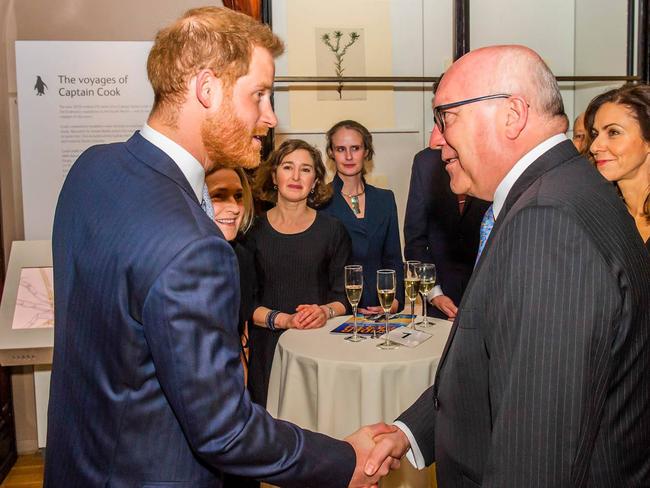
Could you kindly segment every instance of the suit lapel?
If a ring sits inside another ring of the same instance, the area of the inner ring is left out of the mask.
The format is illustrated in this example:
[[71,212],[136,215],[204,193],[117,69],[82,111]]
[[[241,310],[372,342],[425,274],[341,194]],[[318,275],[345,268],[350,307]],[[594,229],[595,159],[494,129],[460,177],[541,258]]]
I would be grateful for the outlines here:
[[571,159],[578,157],[579,155],[573,144],[569,139],[558,144],[543,154],[528,167],[515,183],[509,193],[502,209],[499,215],[500,220],[502,215],[506,215],[525,190],[529,188],[533,183],[547,172]]
[[[516,202],[527,189],[546,172],[569,160],[579,156],[571,141],[567,140],[558,144],[543,154],[531,164],[517,180],[510,191],[496,221],[489,238],[482,253],[488,254],[493,242],[497,239],[500,228],[506,216]],[[482,266],[483,260],[479,260],[478,264],[474,270],[459,306],[459,313],[455,319],[448,339],[443,350],[436,373],[435,384],[439,382],[439,375],[456,332],[465,302],[473,287],[475,280]]]
[[[499,230],[513,206],[525,191],[536,181],[548,171],[565,162],[579,155],[573,144],[569,139],[558,144],[542,155],[532,163],[516,181],[508,194],[486,244],[483,253],[488,253],[499,232]],[[474,272],[473,277],[481,267],[482,261],[480,261]],[[473,280],[470,280],[469,288]]]
[[196,201],[196,196],[189,183],[177,164],[163,151],[151,143],[141,136],[139,131],[136,131],[126,143],[126,148],[132,155],[155,171],[164,175],[172,180]]
[[366,253],[371,241],[370,237],[377,228],[375,220],[379,212],[370,209],[376,204],[375,199],[376,195],[373,188],[364,181],[365,189],[365,200],[364,225],[356,225],[357,218],[345,199],[341,193],[343,183],[337,173],[332,181],[332,187],[334,192],[340,194],[339,198],[333,199],[333,205],[338,205],[334,210],[340,217],[342,221],[351,222],[355,222],[354,227],[356,232],[365,232],[365,239],[362,239],[366,246]]
[[472,203],[473,199],[470,195],[466,195],[462,213],[460,213],[460,208],[458,208],[459,216],[460,214],[459,221],[463,219],[464,217],[468,212]]
[[[334,198],[333,203],[339,210],[337,213],[338,215],[345,216],[345,219],[356,219],[356,216],[348,204],[346,200],[343,196],[341,192],[343,184],[338,174],[335,174],[332,184],[333,192],[341,198]],[[367,207],[367,200],[366,205]]]
[[461,221],[464,214],[466,213],[468,200],[466,198],[466,202],[463,213],[460,212],[457,196],[451,189],[450,184],[450,177],[443,165],[439,172],[439,177],[434,179],[434,183],[439,182],[438,188],[432,188],[433,191],[440,191],[444,193],[444,198],[441,199],[445,206],[445,211],[449,215],[453,216],[453,221],[456,225]]
[[379,225],[385,216],[384,213],[384,207],[381,200],[378,197],[378,193],[374,187],[366,185],[366,191],[365,212],[364,217],[366,220],[366,226],[369,237],[379,229],[380,225]]

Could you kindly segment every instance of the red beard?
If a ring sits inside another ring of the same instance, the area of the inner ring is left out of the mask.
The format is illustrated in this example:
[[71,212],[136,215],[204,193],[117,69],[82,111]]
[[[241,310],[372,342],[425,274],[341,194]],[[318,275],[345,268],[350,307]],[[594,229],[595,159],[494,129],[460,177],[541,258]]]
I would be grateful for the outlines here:
[[218,167],[233,167],[256,168],[260,163],[260,146],[255,142],[254,135],[266,135],[267,129],[263,127],[257,127],[252,133],[236,115],[231,99],[225,99],[218,113],[204,121],[201,128],[201,136],[209,158],[213,164],[213,168]]

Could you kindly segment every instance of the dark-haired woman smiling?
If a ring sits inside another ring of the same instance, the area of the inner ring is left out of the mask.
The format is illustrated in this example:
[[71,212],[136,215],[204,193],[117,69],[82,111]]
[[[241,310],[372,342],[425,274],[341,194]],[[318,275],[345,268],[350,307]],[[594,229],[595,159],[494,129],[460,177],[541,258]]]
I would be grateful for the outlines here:
[[650,85],[628,85],[599,95],[591,102],[586,112],[585,121],[592,140],[590,150],[598,170],[606,179],[615,183],[631,215],[634,219],[638,230],[648,249],[650,250]]

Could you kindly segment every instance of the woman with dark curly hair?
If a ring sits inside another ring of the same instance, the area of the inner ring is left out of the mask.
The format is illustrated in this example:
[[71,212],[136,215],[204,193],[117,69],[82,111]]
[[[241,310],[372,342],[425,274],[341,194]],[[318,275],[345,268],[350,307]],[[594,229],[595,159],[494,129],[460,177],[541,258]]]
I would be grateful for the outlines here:
[[628,85],[609,91],[594,98],[587,109],[584,122],[591,137],[590,151],[598,171],[608,180],[615,184],[629,211],[646,246],[650,251],[650,85]]
[[250,328],[250,353],[249,388],[253,401],[265,407],[271,367],[276,344],[281,333],[288,328],[307,329],[322,327],[329,318],[345,314],[347,310],[344,283],[344,267],[347,263],[351,249],[350,239],[343,225],[337,220],[313,209],[329,197],[329,189],[324,180],[326,172],[319,150],[302,140],[285,140],[259,168],[255,180],[255,191],[258,197],[276,205],[259,217],[248,234],[249,246],[254,251],[258,281],[258,305],[253,314],[254,327]]

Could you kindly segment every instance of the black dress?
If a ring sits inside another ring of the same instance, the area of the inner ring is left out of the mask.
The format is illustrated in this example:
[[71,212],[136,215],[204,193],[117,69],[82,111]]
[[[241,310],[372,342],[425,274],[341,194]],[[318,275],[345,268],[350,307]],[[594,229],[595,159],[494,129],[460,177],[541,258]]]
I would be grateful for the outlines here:
[[240,308],[238,328],[240,337],[244,331],[244,325],[246,321],[252,322],[252,315],[256,307],[257,281],[255,266],[254,255],[245,245],[245,237],[242,241],[239,238],[231,243],[237,257],[240,274]]
[[[258,282],[258,306],[263,306],[286,313],[294,313],[299,304],[323,304],[337,301],[347,305],[344,284],[344,269],[351,252],[351,242],[345,228],[337,219],[319,212],[313,224],[303,232],[292,234],[283,234],[272,228],[265,213],[259,217],[247,235],[248,245],[254,251]],[[250,324],[249,330],[250,356],[248,387],[253,401],[265,407],[271,368],[275,349],[281,330],[272,331],[267,328]]]

